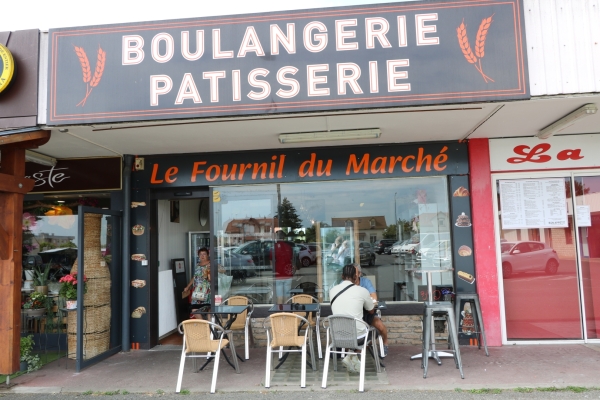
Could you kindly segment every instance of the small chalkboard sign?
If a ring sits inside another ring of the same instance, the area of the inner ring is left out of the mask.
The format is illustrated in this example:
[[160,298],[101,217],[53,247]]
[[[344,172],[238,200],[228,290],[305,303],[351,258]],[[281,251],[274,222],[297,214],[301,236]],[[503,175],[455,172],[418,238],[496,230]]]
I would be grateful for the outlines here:
[[185,259],[181,258],[171,260],[171,267],[173,271],[174,281],[174,292],[176,301],[177,323],[178,324],[185,320],[189,319],[189,302],[188,298],[182,298],[182,293],[187,285],[188,283],[185,271]]

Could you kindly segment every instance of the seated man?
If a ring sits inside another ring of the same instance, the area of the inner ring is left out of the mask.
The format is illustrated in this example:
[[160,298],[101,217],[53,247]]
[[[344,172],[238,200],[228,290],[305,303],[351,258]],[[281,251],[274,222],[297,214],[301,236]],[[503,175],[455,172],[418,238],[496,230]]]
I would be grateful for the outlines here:
[[[363,310],[374,313],[374,305],[366,289],[354,284],[357,276],[356,268],[352,265],[346,265],[342,271],[342,282],[330,289],[330,294],[332,314],[346,315],[363,320]],[[358,372],[357,364],[359,364],[357,356],[347,356],[342,361],[349,371]],[[361,324],[357,322],[356,327],[356,334],[358,339],[366,338],[367,333],[366,328]]]
[[[374,313],[369,314],[365,314],[364,320],[370,325],[376,328],[381,336],[383,341],[384,347],[384,354],[382,354],[382,357],[386,357],[388,352],[388,340],[387,329],[380,318]],[[370,296],[374,302],[378,301],[377,294],[375,289],[371,281],[367,278],[362,275],[362,270],[360,264],[354,264],[357,271],[357,276],[354,283],[368,290]]]

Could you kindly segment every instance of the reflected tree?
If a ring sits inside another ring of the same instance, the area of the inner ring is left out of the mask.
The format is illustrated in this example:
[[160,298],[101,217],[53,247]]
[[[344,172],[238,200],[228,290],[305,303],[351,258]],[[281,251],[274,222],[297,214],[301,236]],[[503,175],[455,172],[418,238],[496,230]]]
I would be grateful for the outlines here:
[[279,226],[282,227],[287,227],[291,229],[291,230],[301,228],[301,224],[302,220],[298,215],[296,209],[290,201],[285,197],[284,197],[279,208],[279,219],[280,217]]

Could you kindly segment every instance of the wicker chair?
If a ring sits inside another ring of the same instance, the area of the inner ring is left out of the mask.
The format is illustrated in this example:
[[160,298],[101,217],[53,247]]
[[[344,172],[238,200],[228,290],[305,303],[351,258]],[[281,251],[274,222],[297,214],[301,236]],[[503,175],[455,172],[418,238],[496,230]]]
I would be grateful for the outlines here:
[[250,341],[254,342],[251,324],[251,317],[254,308],[251,300],[243,296],[231,296],[222,303],[224,305],[249,305],[249,309],[238,315],[237,317],[230,327],[230,330],[235,331],[244,330],[245,352],[245,359],[249,360],[249,349]]
[[[306,355],[307,339],[310,352],[312,369],[316,371],[316,363],[314,355],[314,351],[311,334],[309,336],[310,326],[306,329],[303,335],[298,335],[298,329],[301,322],[308,324],[308,320],[302,317],[292,313],[276,313],[265,319],[263,326],[267,334],[267,355],[266,366],[265,387],[269,389],[270,385],[273,353],[278,351],[287,353],[300,352],[302,356],[301,363],[301,388],[306,387]],[[287,349],[274,350],[277,348],[282,348],[285,347],[291,347]],[[300,349],[293,349],[293,347],[300,347]],[[270,328],[266,327],[270,322]]]
[[[355,354],[354,350],[361,350],[360,361],[361,359],[359,386],[359,392],[364,392],[364,388],[366,357],[367,344],[372,344],[373,357],[376,365],[377,373],[381,373],[381,367],[379,362],[379,358],[377,346],[375,342],[376,329],[359,319],[343,315],[333,315],[323,320],[323,327],[327,329],[327,338],[325,359],[322,383],[322,388],[327,388],[327,378],[330,358],[333,352],[333,359],[334,371],[337,371],[337,354],[348,355]],[[356,336],[356,323],[363,324],[367,330],[367,336],[359,341]]]
[[[184,334],[183,343],[183,347],[176,389],[176,393],[180,392],[185,361],[186,357],[193,358],[205,358],[211,353],[215,353],[213,374],[210,392],[215,393],[216,384],[221,350],[229,344],[236,371],[239,375],[240,372],[234,345],[232,340],[225,339],[225,334],[231,339],[232,332],[224,329],[218,325],[204,320],[196,319],[183,321],[178,328],[180,333]],[[211,329],[220,338],[213,340],[211,337]],[[207,353],[199,356],[195,353]]]
[[[309,313],[308,318],[309,325],[314,329],[315,329],[317,344],[318,355],[320,359],[323,358],[322,353],[322,348],[320,334],[320,311],[318,311],[315,318],[313,318],[312,313]],[[307,294],[299,294],[291,297],[286,303],[309,304],[314,303],[318,303],[318,300],[314,297]],[[305,312],[295,312],[295,314],[302,316],[306,314]]]

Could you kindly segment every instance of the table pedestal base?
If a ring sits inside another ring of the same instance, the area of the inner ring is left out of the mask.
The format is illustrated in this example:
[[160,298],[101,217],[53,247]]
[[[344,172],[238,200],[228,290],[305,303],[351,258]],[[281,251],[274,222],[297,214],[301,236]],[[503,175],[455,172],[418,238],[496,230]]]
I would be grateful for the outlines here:
[[[442,364],[440,358],[454,358],[454,356],[452,353],[441,351],[434,350],[430,350],[429,353],[429,358],[431,358],[435,359],[439,366],[440,365]],[[411,356],[411,360],[417,359],[421,359],[422,357],[422,353],[420,353],[415,355]]]

